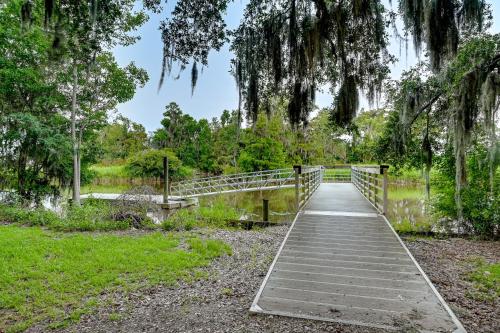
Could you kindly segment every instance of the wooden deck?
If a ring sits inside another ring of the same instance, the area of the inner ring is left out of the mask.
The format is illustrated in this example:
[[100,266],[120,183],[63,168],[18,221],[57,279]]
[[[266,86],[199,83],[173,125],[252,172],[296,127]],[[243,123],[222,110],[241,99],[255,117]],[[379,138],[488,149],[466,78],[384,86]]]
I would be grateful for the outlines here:
[[295,219],[251,307],[253,312],[338,322],[392,330],[431,332],[466,332],[462,326],[384,217],[380,215],[352,184],[327,184],[323,183]]

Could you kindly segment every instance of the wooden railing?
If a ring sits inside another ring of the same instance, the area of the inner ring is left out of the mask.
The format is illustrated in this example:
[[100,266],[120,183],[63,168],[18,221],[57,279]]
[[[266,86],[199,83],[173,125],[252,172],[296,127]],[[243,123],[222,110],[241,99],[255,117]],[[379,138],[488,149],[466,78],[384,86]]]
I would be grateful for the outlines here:
[[351,181],[358,189],[374,206],[378,211],[385,215],[387,213],[388,195],[388,185],[387,172],[389,167],[385,165],[381,165],[379,166],[362,167],[352,166],[351,169]]
[[314,167],[302,166],[294,166],[295,175],[295,179],[296,205],[297,211],[301,209],[320,185],[322,181],[322,167],[318,166]]

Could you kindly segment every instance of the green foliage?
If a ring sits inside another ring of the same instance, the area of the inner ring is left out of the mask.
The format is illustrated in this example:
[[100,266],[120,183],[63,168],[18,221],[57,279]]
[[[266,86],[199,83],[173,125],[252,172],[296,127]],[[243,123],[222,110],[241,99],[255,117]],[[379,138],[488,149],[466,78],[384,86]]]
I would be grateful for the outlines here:
[[132,220],[132,216],[128,216],[123,217],[114,205],[104,201],[94,200],[85,200],[81,206],[67,206],[60,215],[48,210],[42,208],[32,209],[24,207],[0,205],[0,222],[10,223],[28,226],[44,226],[51,230],[64,232],[101,231],[124,230],[134,227],[136,228],[151,229],[153,225],[149,217],[143,212],[130,210],[136,220]]
[[193,229],[195,225],[199,224],[196,216],[193,211],[185,209],[180,209],[174,213],[162,222],[161,226],[163,230],[168,231],[188,231]]
[[473,283],[473,289],[468,291],[467,293],[470,297],[481,300],[486,300],[494,303],[500,296],[500,263],[487,264],[483,258],[476,258],[470,261],[474,269],[467,275],[468,280]]
[[209,172],[214,171],[214,157],[212,132],[207,120],[203,119],[197,121],[189,115],[183,113],[179,106],[174,101],[165,107],[166,109],[162,122],[163,128],[158,130],[154,133],[153,142],[157,147],[164,148],[169,148],[173,150],[184,165],[191,167],[196,167],[203,171]]
[[142,151],[130,157],[127,161],[125,168],[128,175],[132,177],[151,178],[159,178],[163,177],[163,158],[167,156],[169,163],[169,177],[174,180],[178,180],[186,178],[192,175],[193,171],[189,167],[183,166],[181,161],[177,158],[176,154],[169,149],[150,149],[148,150]]
[[145,149],[147,145],[147,134],[144,127],[140,124],[136,123],[125,117],[120,115],[110,124],[103,128],[98,139],[102,152],[101,158],[105,160],[122,160]]
[[265,170],[277,169],[285,167],[285,156],[283,152],[283,145],[278,141],[276,141],[271,138],[247,138],[246,144],[241,153],[238,160],[238,164],[243,171],[247,172]]
[[360,112],[358,116],[354,119],[353,126],[353,145],[349,155],[352,162],[359,162],[363,163],[378,162],[382,160],[377,156],[377,152],[379,141],[387,122],[387,111],[383,109],[377,109]]
[[43,30],[37,27],[23,32],[19,16],[21,1],[11,1],[0,10],[0,162],[0,174],[4,175],[2,185],[15,190],[26,199],[38,201],[45,195],[57,193],[59,184],[67,185],[69,178],[70,139],[67,132],[68,122],[66,118],[53,110],[66,106],[64,96],[57,88],[58,83],[52,75],[48,74],[46,69],[50,64],[47,54],[50,44]]
[[[493,193],[491,192],[490,173],[489,165],[485,148],[479,144],[475,144],[475,149],[469,152],[467,164],[468,182],[467,186],[462,189],[463,207],[463,217],[471,229],[470,231],[479,235],[489,237],[494,236],[495,231],[500,224],[500,173],[498,167],[499,163],[495,162],[493,171],[494,179]],[[438,166],[439,173],[435,174],[433,181],[436,185],[436,195],[433,201],[433,205],[435,213],[438,217],[457,218],[457,209],[455,201],[456,195],[455,189],[454,158],[449,149],[447,154],[443,156]]]
[[240,216],[237,210],[232,207],[227,205],[221,200],[214,202],[211,206],[207,207],[199,207],[196,212],[197,217],[209,226],[216,227],[222,227],[227,226],[227,222],[231,220],[238,220]]
[[207,227],[220,228],[224,228],[228,227],[228,222],[235,220],[238,220],[240,215],[236,209],[226,204],[222,200],[218,200],[207,207],[199,207],[191,210],[185,209],[181,209],[175,212],[164,221],[163,221],[161,226],[164,231],[188,231],[194,228]]
[[[344,129],[334,126],[329,119],[331,110],[325,109],[321,109],[317,116],[312,119],[306,130],[304,138],[298,142],[299,154],[301,149],[304,152],[301,157],[302,162],[312,165],[320,165],[331,166],[337,164],[343,164],[348,162],[348,154],[349,144],[340,137],[345,133]],[[299,160],[296,164],[302,164]]]
[[229,246],[217,240],[192,238],[185,239],[190,250],[182,250],[177,248],[183,237],[154,233],[143,236],[72,234],[61,234],[44,231],[38,228],[21,228],[13,226],[0,226],[0,253],[3,263],[0,267],[0,307],[2,311],[0,326],[8,331],[22,331],[37,323],[46,322],[52,327],[62,327],[80,319],[81,315],[92,311],[101,305],[100,296],[104,294],[112,294],[117,291],[128,293],[137,289],[159,284],[173,284],[179,280],[191,280],[197,276],[196,269],[209,264],[211,259],[226,254],[232,254]]
[[94,172],[95,172],[95,176],[101,178],[125,178],[129,177],[129,175],[125,166],[125,165],[121,164],[117,165],[103,165],[97,164],[99,165],[94,165],[89,168]]
[[14,206],[8,206],[0,205],[0,218],[1,222],[19,224],[33,226],[50,226],[58,223],[60,219],[56,213],[40,208],[32,210],[25,208]]
[[[27,200],[38,203],[47,195],[58,195],[62,187],[80,183],[73,180],[71,159],[73,154],[78,157],[82,182],[89,181],[92,175],[86,168],[95,161],[98,146],[95,142],[98,130],[106,123],[108,112],[133,97],[136,87],[147,82],[147,73],[133,64],[120,68],[111,53],[107,51],[117,44],[126,44],[132,42],[127,33],[144,22],[144,15],[131,12],[133,1],[96,2],[99,15],[93,17],[89,2],[73,2],[63,5],[50,1],[45,2],[55,4],[54,12],[62,17],[73,16],[72,19],[61,19],[55,24],[32,6],[40,5],[40,1],[26,1],[16,0],[3,4],[0,13],[0,148],[2,186],[16,191]],[[75,100],[74,117],[70,117],[73,96]],[[75,127],[75,131],[71,131],[71,119]]]
[[284,168],[286,165],[286,158],[283,143],[279,140],[281,132],[276,132],[280,126],[279,118],[268,120],[264,115],[260,115],[254,129],[247,129],[243,137],[244,146],[241,150],[238,160],[238,164],[241,169],[246,172]]

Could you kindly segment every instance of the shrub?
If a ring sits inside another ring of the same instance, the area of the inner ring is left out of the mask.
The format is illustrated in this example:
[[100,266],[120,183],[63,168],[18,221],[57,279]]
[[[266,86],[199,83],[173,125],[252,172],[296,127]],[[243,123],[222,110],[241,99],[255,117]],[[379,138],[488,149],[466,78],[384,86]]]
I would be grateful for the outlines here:
[[187,167],[182,165],[182,163],[172,151],[168,149],[155,150],[154,148],[146,151],[139,152],[128,159],[125,168],[127,174],[132,177],[139,177],[144,178],[148,177],[153,178],[161,178],[163,175],[163,158],[167,157],[169,161],[169,175],[171,179],[176,180],[186,178],[193,175],[193,170]]
[[227,206],[224,202],[220,200],[215,202],[211,207],[199,207],[197,210],[197,214],[198,218],[208,225],[216,227],[223,227],[227,226],[228,220],[237,220],[239,217],[237,210],[231,207]]
[[55,223],[60,219],[57,214],[51,211],[46,210],[39,208],[33,210],[26,208],[16,207],[18,206],[10,207],[1,205],[0,208],[0,219],[4,222],[20,224],[31,226],[46,226],[51,225]]
[[[463,209],[463,216],[466,227],[470,227],[471,231],[475,234],[487,237],[493,237],[500,224],[500,172],[497,161],[494,167],[495,176],[493,194],[490,187],[489,170],[486,149],[480,145],[476,145],[474,150],[469,153],[467,164],[467,170],[468,182],[467,186],[463,188],[461,193]],[[433,183],[436,183],[435,190],[436,194],[432,203],[434,211],[438,218],[457,219],[457,209],[455,199],[455,189],[454,160],[453,155],[443,158],[438,168],[440,172],[433,177]]]
[[151,219],[144,215],[131,212],[127,215],[119,215],[113,214],[113,205],[106,202],[95,200],[87,200],[80,206],[67,206],[61,217],[54,212],[41,208],[33,209],[18,207],[17,206],[11,207],[0,205],[0,221],[31,226],[44,226],[52,230],[68,232],[77,231],[100,231],[125,230],[132,227],[146,229],[152,229],[156,228]]
[[177,211],[162,222],[161,228],[166,231],[188,231],[193,229],[196,227],[213,227],[222,228],[227,227],[230,220],[235,220],[239,218],[239,215],[235,208],[229,207],[222,201],[217,201],[210,207],[201,207],[192,210],[182,209]]

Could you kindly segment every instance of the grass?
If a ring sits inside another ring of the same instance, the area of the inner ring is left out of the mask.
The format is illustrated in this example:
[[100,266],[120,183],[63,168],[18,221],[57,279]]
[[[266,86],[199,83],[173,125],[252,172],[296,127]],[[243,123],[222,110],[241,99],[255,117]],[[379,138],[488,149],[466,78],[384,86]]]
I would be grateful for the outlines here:
[[95,172],[97,177],[102,178],[129,178],[129,176],[126,171],[124,163],[123,165],[93,165],[90,169]]
[[[198,278],[197,268],[208,265],[213,258],[231,253],[228,246],[218,240],[204,240],[186,235],[167,235],[156,233],[140,236],[130,236],[79,234],[62,234],[35,228],[26,228],[15,226],[0,226],[0,256],[2,260],[0,267],[0,327],[9,332],[23,331],[37,323],[49,321],[51,327],[61,327],[79,320],[80,316],[93,310],[101,303],[98,296],[120,290],[126,292],[157,284],[173,284],[180,279],[189,280]],[[182,250],[177,247],[184,239],[190,250]]]
[[423,186],[400,186],[390,185],[388,192],[388,200],[401,200],[418,199],[416,200],[424,199],[425,195]]
[[161,228],[166,231],[189,231],[196,227],[204,227],[227,228],[230,221],[239,219],[240,215],[236,209],[227,205],[221,200],[219,200],[214,202],[211,206],[199,207],[191,210],[183,209],[177,211],[162,222]]
[[423,186],[407,186],[389,185],[388,197],[389,201],[388,206],[388,218],[395,230],[401,234],[428,234],[432,231],[433,225],[432,219],[426,214],[424,198],[425,196]]
[[148,229],[155,227],[150,218],[146,216],[144,212],[137,212],[136,217],[141,217],[140,226],[135,225],[131,219],[124,218],[114,219],[114,213],[119,216],[121,210],[107,202],[96,200],[86,200],[82,206],[66,206],[62,216],[50,211],[41,208],[37,209],[32,209],[21,207],[15,207],[0,205],[0,222],[11,223],[19,225],[32,226],[42,226],[55,231],[63,231],[67,232],[82,231],[101,231],[124,230],[128,229],[133,226]]
[[472,258],[470,261],[473,267],[472,271],[468,274],[467,279],[473,283],[473,290],[469,290],[467,294],[471,298],[488,301],[494,301],[500,297],[500,263],[488,264],[483,258],[477,257],[479,258]]

